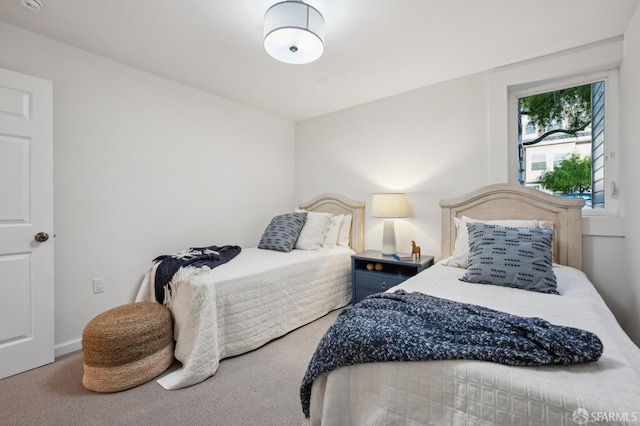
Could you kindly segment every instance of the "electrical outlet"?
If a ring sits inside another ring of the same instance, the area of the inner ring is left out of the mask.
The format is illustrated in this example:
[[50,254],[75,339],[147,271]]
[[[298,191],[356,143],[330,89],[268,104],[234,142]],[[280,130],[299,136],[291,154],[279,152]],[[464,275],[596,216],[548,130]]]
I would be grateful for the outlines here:
[[104,278],[94,278],[93,281],[93,292],[94,294],[104,292]]

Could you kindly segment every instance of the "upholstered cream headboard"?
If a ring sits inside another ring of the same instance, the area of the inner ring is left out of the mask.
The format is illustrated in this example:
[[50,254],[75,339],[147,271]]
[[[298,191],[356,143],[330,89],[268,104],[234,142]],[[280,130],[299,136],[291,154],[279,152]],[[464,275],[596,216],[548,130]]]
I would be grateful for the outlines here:
[[442,233],[441,252],[442,258],[451,256],[454,250],[456,237],[455,217],[467,216],[471,218],[487,220],[496,219],[526,219],[550,221],[554,223],[554,239],[553,256],[556,263],[571,266],[580,269],[582,265],[582,208],[586,202],[581,198],[566,198],[555,196],[530,188],[513,184],[493,184],[460,197],[441,201],[440,205],[442,209]]
[[352,214],[352,222],[350,240],[350,246],[354,251],[359,252],[364,251],[364,215],[365,203],[361,201],[356,201],[342,195],[331,193],[325,193],[318,196],[307,202],[304,202],[299,205],[299,208],[310,211],[326,212],[333,214]]

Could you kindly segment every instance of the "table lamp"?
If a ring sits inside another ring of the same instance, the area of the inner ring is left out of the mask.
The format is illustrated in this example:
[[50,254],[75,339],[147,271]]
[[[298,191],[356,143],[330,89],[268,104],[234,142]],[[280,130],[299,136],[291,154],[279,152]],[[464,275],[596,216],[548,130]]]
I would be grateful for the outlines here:
[[408,216],[407,202],[404,193],[378,193],[372,195],[372,207],[371,216],[376,217],[385,218],[383,232],[382,255],[393,255],[396,251],[396,239],[394,222],[394,218],[402,218]]

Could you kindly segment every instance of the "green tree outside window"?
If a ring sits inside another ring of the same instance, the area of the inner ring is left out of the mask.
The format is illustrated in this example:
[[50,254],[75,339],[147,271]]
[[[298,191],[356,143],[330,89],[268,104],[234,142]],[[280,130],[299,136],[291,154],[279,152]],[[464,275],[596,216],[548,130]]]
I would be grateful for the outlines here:
[[591,186],[591,156],[582,157],[577,153],[572,153],[569,157],[562,160],[553,170],[543,173],[538,180],[542,187],[550,191],[568,194],[571,193],[581,193],[590,192]]

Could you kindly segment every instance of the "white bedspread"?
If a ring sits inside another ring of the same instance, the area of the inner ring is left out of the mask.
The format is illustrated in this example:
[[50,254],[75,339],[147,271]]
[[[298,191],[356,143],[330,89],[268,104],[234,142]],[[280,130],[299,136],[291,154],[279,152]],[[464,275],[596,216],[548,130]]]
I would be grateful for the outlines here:
[[457,279],[464,274],[465,270],[437,264],[389,291],[402,288],[410,292],[417,291],[462,302],[476,304],[522,316],[541,317],[553,323],[585,329],[598,335],[604,346],[603,355],[598,362],[570,366],[514,367],[494,363],[468,360],[374,363],[341,368],[324,375],[314,382],[311,400],[311,423],[326,425],[370,425],[374,424],[415,425],[476,425],[577,425],[586,416],[589,423],[624,424],[640,421],[640,350],[621,329],[612,314],[585,275],[577,269],[561,266],[554,267],[560,296],[502,287],[461,282]]
[[[339,247],[316,250],[294,250],[288,253],[252,248],[243,249],[239,255],[229,262],[206,272],[188,273],[172,284],[172,298],[169,305],[174,319],[175,356],[182,364],[181,368],[159,379],[158,383],[167,389],[177,389],[198,383],[215,373],[221,359],[250,351],[264,344],[320,317],[332,310],[345,306],[351,299],[351,255],[355,252],[348,248]],[[136,301],[155,301],[149,278],[155,273],[155,268],[150,267],[139,290]]]

